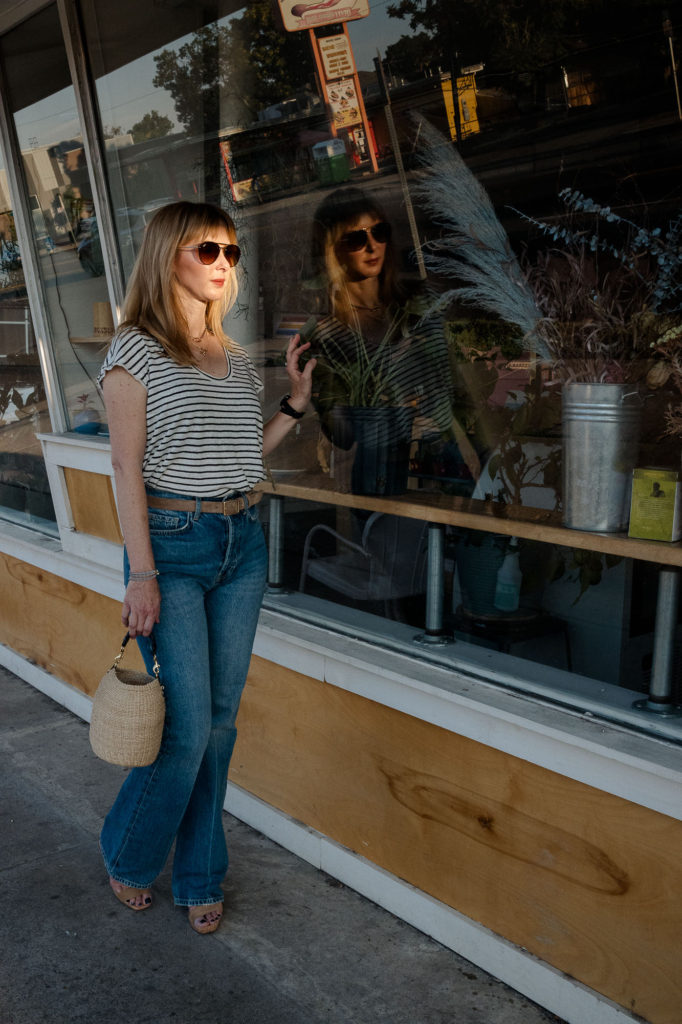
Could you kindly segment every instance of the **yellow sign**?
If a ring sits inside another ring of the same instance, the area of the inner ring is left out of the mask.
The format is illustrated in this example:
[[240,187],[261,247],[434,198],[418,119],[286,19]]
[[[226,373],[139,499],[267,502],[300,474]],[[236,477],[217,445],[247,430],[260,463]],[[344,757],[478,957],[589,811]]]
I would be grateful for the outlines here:
[[[477,109],[475,82],[475,77],[473,73],[460,76],[456,79],[459,105],[460,129],[462,138],[480,131]],[[449,77],[441,82],[447,116],[452,140],[457,138],[457,130],[453,97],[452,82]]]
[[278,0],[282,19],[285,30],[291,32],[359,19],[369,15],[369,0],[310,0],[302,2],[298,0]]
[[355,67],[349,40],[346,35],[336,35],[317,39],[327,81],[354,75]]

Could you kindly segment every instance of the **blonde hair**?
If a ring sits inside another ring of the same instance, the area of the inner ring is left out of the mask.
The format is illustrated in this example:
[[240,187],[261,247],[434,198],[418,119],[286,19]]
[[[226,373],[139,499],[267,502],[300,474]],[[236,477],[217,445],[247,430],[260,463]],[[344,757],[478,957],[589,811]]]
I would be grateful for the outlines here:
[[[211,204],[180,201],[163,206],[153,216],[146,227],[142,245],[133,269],[126,294],[122,327],[137,327],[147,332],[160,342],[169,357],[180,365],[194,365],[195,361],[189,345],[189,329],[177,293],[174,263],[179,246],[201,242],[216,229],[226,228],[231,241],[237,243],[234,223],[225,211]],[[236,275],[230,272],[225,290],[220,300],[207,302],[205,327],[229,350],[235,346],[222,329],[222,320],[236,300],[238,289]]]
[[[361,217],[366,214],[381,221],[388,220],[380,204],[369,194],[355,187],[346,187],[331,193],[318,208],[314,216],[313,227],[313,258],[326,278],[330,312],[345,323],[352,325],[355,319],[347,288],[348,274],[338,255],[338,245],[343,235],[350,231]],[[403,298],[402,290],[396,279],[394,253],[390,240],[386,245],[384,261],[379,280],[379,297],[387,307],[400,303]]]

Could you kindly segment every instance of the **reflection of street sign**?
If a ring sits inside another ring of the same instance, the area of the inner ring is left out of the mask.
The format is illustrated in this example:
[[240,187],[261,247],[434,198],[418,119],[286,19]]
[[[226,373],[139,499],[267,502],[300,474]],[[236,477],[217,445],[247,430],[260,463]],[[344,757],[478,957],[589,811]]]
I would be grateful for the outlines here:
[[336,35],[317,39],[327,81],[355,74],[355,67],[349,40],[345,35]]
[[278,0],[284,27],[288,32],[314,28],[328,24],[340,23],[365,17],[369,15],[369,0],[306,0]]
[[327,87],[329,100],[337,130],[361,122],[362,118],[357,95],[353,78],[330,82]]

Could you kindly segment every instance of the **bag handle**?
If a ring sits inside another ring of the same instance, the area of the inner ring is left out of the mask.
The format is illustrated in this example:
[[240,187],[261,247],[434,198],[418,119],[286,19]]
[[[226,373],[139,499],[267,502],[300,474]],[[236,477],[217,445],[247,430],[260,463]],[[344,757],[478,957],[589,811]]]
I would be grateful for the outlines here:
[[[160,674],[160,666],[158,661],[156,645],[153,632],[149,637],[153,658],[153,674],[158,681]],[[129,633],[127,632],[122,641],[119,653],[115,658],[112,667],[117,668],[123,656],[125,648],[131,638]]]

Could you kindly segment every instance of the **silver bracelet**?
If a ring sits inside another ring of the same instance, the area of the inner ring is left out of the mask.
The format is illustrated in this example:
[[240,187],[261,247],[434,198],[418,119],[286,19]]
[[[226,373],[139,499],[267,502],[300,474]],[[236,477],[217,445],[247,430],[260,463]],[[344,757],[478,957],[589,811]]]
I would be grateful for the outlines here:
[[159,576],[159,570],[155,568],[148,570],[135,572],[131,571],[128,576],[129,581],[143,581],[153,579]]

